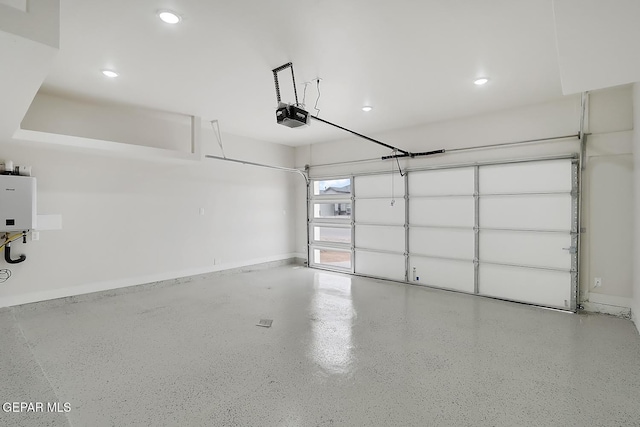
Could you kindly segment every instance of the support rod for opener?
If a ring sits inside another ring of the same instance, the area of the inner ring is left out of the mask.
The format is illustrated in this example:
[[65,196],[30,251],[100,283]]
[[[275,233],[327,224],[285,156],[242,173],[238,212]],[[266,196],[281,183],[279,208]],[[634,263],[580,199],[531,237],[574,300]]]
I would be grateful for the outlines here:
[[290,68],[291,70],[293,84],[294,94],[296,102],[296,105],[299,105],[299,102],[297,94],[297,90],[295,82],[295,77],[293,67],[293,63],[289,62],[278,67],[272,70],[274,78],[275,88],[276,88],[277,102],[280,103],[281,101],[281,97],[278,78],[277,73],[285,69]]
[[247,165],[255,166],[272,169],[279,170],[292,173],[296,173],[300,175],[304,178],[306,183],[309,183],[309,179],[304,172],[294,168],[290,168],[277,166],[269,165],[247,161],[222,157],[209,155],[203,156],[210,159],[226,161],[236,163]]
[[397,150],[407,156],[412,156],[411,153],[406,151],[390,145],[374,139],[359,133],[338,125],[325,120],[315,116],[310,115],[311,118],[345,131],[346,131],[364,139],[368,140],[375,143],[393,150]]

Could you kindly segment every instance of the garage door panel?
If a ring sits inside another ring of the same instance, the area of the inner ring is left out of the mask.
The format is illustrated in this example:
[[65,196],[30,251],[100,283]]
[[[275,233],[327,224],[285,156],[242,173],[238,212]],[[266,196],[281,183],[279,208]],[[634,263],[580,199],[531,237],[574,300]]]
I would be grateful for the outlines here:
[[410,256],[410,279],[413,279],[413,271],[414,267],[416,275],[419,279],[416,283],[448,289],[472,293],[474,292],[474,266],[472,262],[427,258],[416,256]]
[[480,166],[479,171],[479,186],[480,194],[505,193],[523,193],[556,191],[561,192],[570,192],[572,188],[572,164],[570,159],[560,160]]
[[400,196],[394,205],[395,206],[391,206],[391,199],[357,199],[355,203],[355,218],[356,222],[380,224],[399,225],[404,225],[405,221],[405,205],[403,196]]
[[357,248],[371,249],[392,251],[404,253],[405,249],[405,230],[404,226],[380,226],[356,225],[355,230],[355,244]]
[[410,253],[420,255],[437,256],[472,260],[474,256],[475,245],[474,230],[427,228],[412,227],[409,231],[409,237]]
[[464,227],[473,227],[475,219],[474,212],[475,207],[473,197],[463,197],[429,198],[414,198],[410,199],[409,207],[410,213],[410,225],[433,226]]
[[369,252],[361,250],[356,250],[355,263],[355,273],[369,276],[385,278],[402,281],[405,281],[405,259],[404,255]]
[[537,232],[480,231],[480,262],[485,261],[542,267],[567,269],[571,269],[571,255],[569,249],[572,243],[572,238],[570,234],[547,233]]
[[355,177],[354,192],[355,196],[359,198],[380,197],[389,197],[391,200],[392,192],[392,182],[393,180],[393,193],[396,197],[401,198],[404,196],[405,188],[404,178],[398,173],[394,174],[392,180],[392,174],[387,174],[361,176]]
[[463,195],[473,195],[474,191],[474,177],[475,173],[473,168],[460,168],[458,169],[448,169],[429,171],[413,172],[409,174],[409,189],[412,196]]
[[533,195],[511,196],[481,196],[480,201],[480,228],[501,228],[535,230],[556,230],[571,231],[571,210],[572,198],[570,194],[558,194],[556,195]]
[[571,273],[565,272],[542,270],[484,264],[480,264],[479,269],[479,293],[483,295],[565,309],[570,308],[571,298]]

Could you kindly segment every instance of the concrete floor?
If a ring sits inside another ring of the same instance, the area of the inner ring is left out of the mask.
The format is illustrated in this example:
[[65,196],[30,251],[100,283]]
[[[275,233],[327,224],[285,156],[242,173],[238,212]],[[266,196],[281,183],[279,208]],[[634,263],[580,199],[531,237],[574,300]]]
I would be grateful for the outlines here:
[[[70,402],[69,413],[0,413],[0,425],[23,426],[401,426],[640,426],[640,337],[630,321],[599,315],[574,315],[465,295],[285,266],[274,269],[196,279],[186,283],[141,287],[0,310],[0,402]],[[261,318],[274,319],[271,329],[255,326]]]

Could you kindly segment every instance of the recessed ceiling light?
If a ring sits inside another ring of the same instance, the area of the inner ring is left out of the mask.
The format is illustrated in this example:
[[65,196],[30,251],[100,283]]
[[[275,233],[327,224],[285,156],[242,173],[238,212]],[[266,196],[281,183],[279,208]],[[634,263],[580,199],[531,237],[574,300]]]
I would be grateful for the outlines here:
[[480,79],[476,79],[474,82],[475,85],[482,85],[486,84],[489,80],[488,78],[478,78]]
[[370,106],[363,106],[362,109],[363,111],[368,112],[372,110],[374,108]]
[[103,71],[102,69],[102,74],[107,77],[112,78],[118,77],[119,74],[116,72],[112,70],[104,69]]
[[177,13],[167,10],[162,10],[157,13],[159,18],[164,22],[168,24],[176,24],[180,22],[181,21],[181,17]]

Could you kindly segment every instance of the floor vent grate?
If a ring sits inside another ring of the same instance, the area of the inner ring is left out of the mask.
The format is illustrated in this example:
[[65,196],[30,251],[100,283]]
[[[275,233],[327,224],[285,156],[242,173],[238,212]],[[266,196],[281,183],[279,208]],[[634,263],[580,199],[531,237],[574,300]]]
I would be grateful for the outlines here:
[[272,326],[273,320],[269,319],[260,319],[259,323],[255,326],[258,326],[268,328]]

